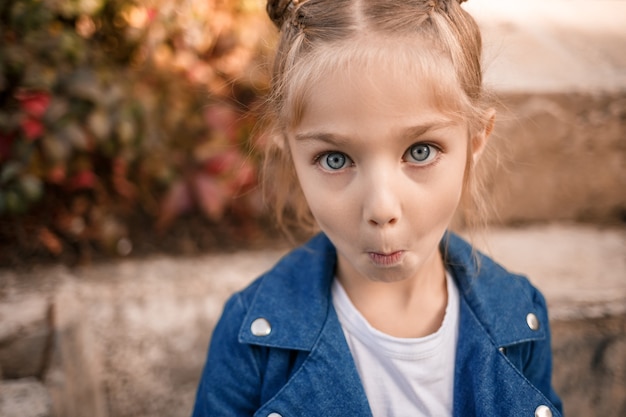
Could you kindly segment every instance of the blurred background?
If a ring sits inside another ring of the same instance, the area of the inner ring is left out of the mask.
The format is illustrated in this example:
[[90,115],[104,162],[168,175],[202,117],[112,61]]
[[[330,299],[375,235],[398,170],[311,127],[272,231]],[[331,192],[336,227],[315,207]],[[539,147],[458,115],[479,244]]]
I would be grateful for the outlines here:
[[[258,191],[257,177],[263,136],[254,135],[259,107],[268,86],[268,61],[277,35],[258,0],[2,0],[0,7],[0,417],[60,416],[69,417],[186,416],[190,413],[209,338],[226,298],[272,265],[288,249],[288,242],[273,226]],[[475,16],[484,34],[486,82],[499,112],[484,186],[495,212],[479,245],[508,268],[526,274],[545,294],[550,308],[555,360],[555,386],[564,399],[567,416],[626,416],[626,20],[626,0],[471,0],[463,5]]]
[[267,88],[266,53],[272,42],[272,32],[265,19],[263,2],[255,0],[228,1],[210,0],[177,1],[79,0],[6,0],[0,7],[2,45],[0,49],[0,196],[0,263],[10,265],[52,260],[72,264],[89,262],[93,257],[149,252],[163,249],[188,253],[254,237],[262,207],[255,188],[258,153],[250,138],[259,97]]

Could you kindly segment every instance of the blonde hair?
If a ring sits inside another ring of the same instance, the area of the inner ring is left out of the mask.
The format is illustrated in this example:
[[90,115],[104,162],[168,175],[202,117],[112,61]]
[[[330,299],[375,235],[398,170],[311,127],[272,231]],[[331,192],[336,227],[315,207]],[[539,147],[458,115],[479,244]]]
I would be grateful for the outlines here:
[[[473,18],[459,6],[463,0],[332,0],[269,1],[267,12],[281,32],[274,61],[272,83],[265,110],[264,124],[267,140],[262,175],[262,182],[266,199],[272,204],[279,225],[288,232],[295,230],[314,232],[317,226],[300,188],[286,140],[286,131],[298,123],[306,104],[307,91],[322,77],[331,71],[359,64],[361,69],[371,62],[381,62],[381,54],[393,57],[389,70],[399,67],[429,78],[440,108],[453,113],[467,122],[471,138],[486,125],[488,116],[482,84],[481,55],[482,43],[479,29]],[[484,200],[474,171],[471,150],[468,150],[463,197],[462,221],[466,225],[473,226],[484,222]]]

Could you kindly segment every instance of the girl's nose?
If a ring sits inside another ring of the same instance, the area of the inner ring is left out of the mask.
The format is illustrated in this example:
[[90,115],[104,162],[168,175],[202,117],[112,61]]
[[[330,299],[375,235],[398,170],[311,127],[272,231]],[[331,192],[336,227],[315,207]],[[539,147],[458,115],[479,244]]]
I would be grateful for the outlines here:
[[369,223],[373,226],[377,226],[392,225],[396,223],[397,222],[397,218],[396,217],[388,216],[382,216],[378,217],[373,217],[368,220]]
[[376,176],[364,186],[364,205],[363,209],[365,221],[369,224],[376,227],[382,227],[396,224],[399,221],[401,213],[401,206],[399,197],[395,191],[395,187],[391,178],[383,176]]

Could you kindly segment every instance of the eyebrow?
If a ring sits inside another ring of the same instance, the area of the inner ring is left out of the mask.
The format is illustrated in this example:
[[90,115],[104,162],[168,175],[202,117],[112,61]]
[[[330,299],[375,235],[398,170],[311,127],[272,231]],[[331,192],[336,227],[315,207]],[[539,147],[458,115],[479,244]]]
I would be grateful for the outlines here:
[[401,137],[410,137],[417,138],[431,131],[437,130],[449,127],[455,124],[455,121],[445,119],[426,123],[406,128],[401,131]]
[[319,141],[327,143],[333,145],[341,145],[349,142],[349,139],[345,136],[328,133],[322,132],[312,132],[308,133],[302,133],[294,135],[297,141]]
[[[443,120],[441,121],[429,122],[405,128],[400,131],[400,137],[408,137],[417,138],[431,131],[445,128],[455,124],[454,120]],[[346,136],[323,132],[307,132],[296,134],[295,137],[296,141],[319,141],[334,145],[340,145],[348,143],[351,140]]]

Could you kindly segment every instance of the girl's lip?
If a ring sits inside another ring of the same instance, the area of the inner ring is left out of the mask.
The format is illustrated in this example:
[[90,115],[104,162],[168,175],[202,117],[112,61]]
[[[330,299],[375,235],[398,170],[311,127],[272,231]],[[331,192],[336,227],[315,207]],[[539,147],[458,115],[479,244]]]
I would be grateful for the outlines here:
[[399,250],[400,251],[389,252],[391,253],[368,252],[370,259],[375,265],[387,267],[394,266],[400,263],[404,255],[405,251]]

